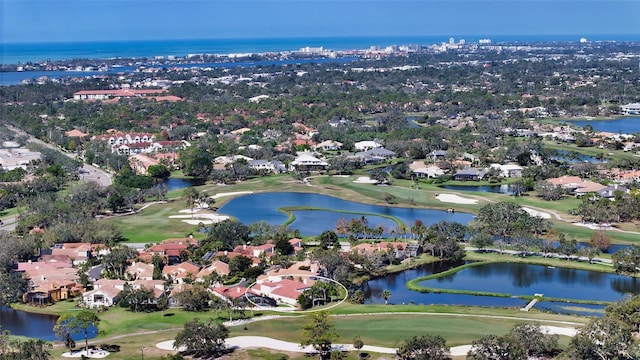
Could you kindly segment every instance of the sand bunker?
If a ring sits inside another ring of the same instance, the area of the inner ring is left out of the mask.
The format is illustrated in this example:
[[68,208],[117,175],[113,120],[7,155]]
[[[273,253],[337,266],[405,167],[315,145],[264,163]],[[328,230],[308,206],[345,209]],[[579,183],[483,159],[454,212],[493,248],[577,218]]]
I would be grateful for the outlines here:
[[110,353],[108,351],[102,350],[89,349],[87,355],[87,351],[83,350],[76,351],[70,352],[66,352],[62,354],[62,357],[73,358],[79,358],[83,356],[90,358],[103,358],[107,357]]
[[195,211],[195,208],[192,216],[191,214],[191,210],[189,209],[179,211],[182,213],[188,213],[190,214],[178,215],[172,215],[168,218],[183,219],[182,221],[191,225],[197,225],[201,223],[205,225],[208,225],[221,222],[229,219],[229,216],[212,213],[204,213],[199,211]]
[[464,198],[454,194],[438,194],[435,198],[442,202],[461,204],[475,204],[479,201],[475,199]]
[[545,219],[550,219],[551,217],[552,216],[548,213],[538,211],[530,208],[524,207],[521,208],[532,216],[537,217],[539,217]]
[[216,199],[223,197],[230,196],[238,195],[251,194],[254,192],[252,191],[237,191],[239,192],[234,192],[218,193],[212,196],[211,197],[211,198]]
[[586,227],[593,230],[612,230],[615,228],[610,225],[612,224],[598,224],[592,223],[574,222],[576,223],[572,223],[572,225],[584,227]]
[[355,180],[352,182],[357,183],[374,184],[378,183],[378,181],[365,176],[363,177],[359,177]]

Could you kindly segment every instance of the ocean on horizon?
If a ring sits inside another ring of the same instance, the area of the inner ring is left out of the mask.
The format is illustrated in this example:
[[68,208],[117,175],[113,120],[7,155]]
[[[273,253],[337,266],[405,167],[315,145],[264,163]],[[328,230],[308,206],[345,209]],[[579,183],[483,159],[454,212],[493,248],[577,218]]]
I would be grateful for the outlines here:
[[[348,37],[314,38],[272,38],[238,39],[182,40],[156,40],[132,41],[36,43],[0,43],[0,64],[24,64],[30,62],[53,61],[79,59],[140,58],[171,55],[181,57],[191,54],[226,54],[274,52],[298,50],[305,47],[321,47],[331,50],[367,49],[373,46],[382,48],[393,45],[428,45],[448,42],[451,36],[457,41],[463,39],[468,43],[487,38],[495,43],[506,42],[541,42],[564,41],[578,42],[582,35],[549,35],[469,36],[459,35],[443,36]],[[590,41],[640,41],[640,35],[591,35],[585,37]]]

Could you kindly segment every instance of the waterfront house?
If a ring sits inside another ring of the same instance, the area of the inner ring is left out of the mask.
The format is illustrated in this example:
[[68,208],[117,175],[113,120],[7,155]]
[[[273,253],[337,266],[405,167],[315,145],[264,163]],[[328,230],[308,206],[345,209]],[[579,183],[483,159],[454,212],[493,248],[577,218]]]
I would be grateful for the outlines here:
[[466,168],[459,171],[454,174],[454,180],[467,181],[475,181],[482,180],[488,171],[486,169],[470,168]]
[[629,103],[631,104],[622,105],[621,107],[621,111],[626,115],[640,115],[640,103]]

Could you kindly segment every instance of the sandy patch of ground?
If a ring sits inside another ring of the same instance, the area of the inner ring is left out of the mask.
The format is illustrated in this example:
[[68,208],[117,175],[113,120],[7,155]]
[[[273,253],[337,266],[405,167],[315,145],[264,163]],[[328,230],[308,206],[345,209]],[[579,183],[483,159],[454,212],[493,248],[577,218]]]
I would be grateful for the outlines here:
[[62,357],[71,358],[79,358],[83,356],[91,358],[103,358],[107,357],[110,353],[108,351],[102,350],[89,349],[87,355],[87,351],[83,350],[80,351],[66,352],[62,354]]
[[472,345],[460,345],[462,346],[458,346],[452,347],[450,348],[450,352],[451,356],[464,356],[468,354],[468,353],[471,349]]
[[578,331],[577,329],[573,328],[567,328],[563,327],[551,326],[541,325],[543,326],[540,326],[542,332],[544,332],[550,334],[554,334],[567,336],[572,337],[576,335]]
[[479,201],[475,199],[464,198],[455,194],[438,194],[435,198],[442,202],[461,204],[475,204]]
[[545,219],[550,219],[551,217],[552,216],[548,213],[538,211],[530,208],[524,207],[521,208],[532,216],[537,217],[539,217]]
[[[304,348],[300,347],[299,343],[294,343],[261,336],[239,336],[226,339],[227,346],[231,348],[266,348],[276,350],[301,353],[310,353],[315,351],[310,345]],[[568,328],[553,326],[541,326],[542,331],[549,334],[555,334],[569,336],[575,336],[578,331],[574,328]],[[396,354],[396,348],[381,347],[377,346],[366,345],[360,350],[384,354]],[[462,346],[450,347],[450,354],[453,356],[465,356],[470,350],[473,345],[460,345]],[[156,347],[163,350],[176,351],[173,347],[174,341],[168,340],[156,344]],[[353,351],[355,350],[352,344],[334,344],[332,348],[344,351]],[[185,349],[179,349],[181,352]]]
[[371,179],[370,177],[365,176],[363,177],[359,177],[355,180],[352,182],[357,183],[375,184],[379,182],[376,180]]
[[254,192],[252,191],[237,191],[239,192],[234,192],[218,193],[212,196],[211,197],[211,198],[216,199],[227,196],[242,195],[247,194],[251,194]]
[[170,215],[169,218],[182,219],[182,221],[191,225],[197,225],[201,223],[205,225],[208,225],[224,221],[229,219],[229,216],[212,213],[211,212],[207,213],[199,212],[204,209],[194,209],[193,214],[191,214],[191,209],[186,209],[184,210],[180,210],[180,213],[188,213],[190,214],[178,215]]

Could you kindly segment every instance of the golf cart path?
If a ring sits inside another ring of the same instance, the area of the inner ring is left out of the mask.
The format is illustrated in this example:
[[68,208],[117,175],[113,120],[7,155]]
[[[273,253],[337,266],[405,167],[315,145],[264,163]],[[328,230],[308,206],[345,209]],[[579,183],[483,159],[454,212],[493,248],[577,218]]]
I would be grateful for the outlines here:
[[[314,353],[315,351],[312,346],[301,347],[299,343],[295,343],[261,336],[237,336],[226,339],[226,345],[230,348],[266,348],[281,351],[305,353]],[[551,326],[541,326],[542,331],[551,334],[556,334],[568,336],[573,336],[577,333],[575,328],[567,328]],[[396,354],[397,349],[393,348],[367,345],[365,344],[360,351],[384,354]],[[450,348],[450,356],[465,356],[471,349],[472,345],[461,345]],[[173,339],[155,344],[157,348],[169,351],[175,351]],[[333,350],[346,351],[359,351],[351,344],[339,344],[332,345]]]

